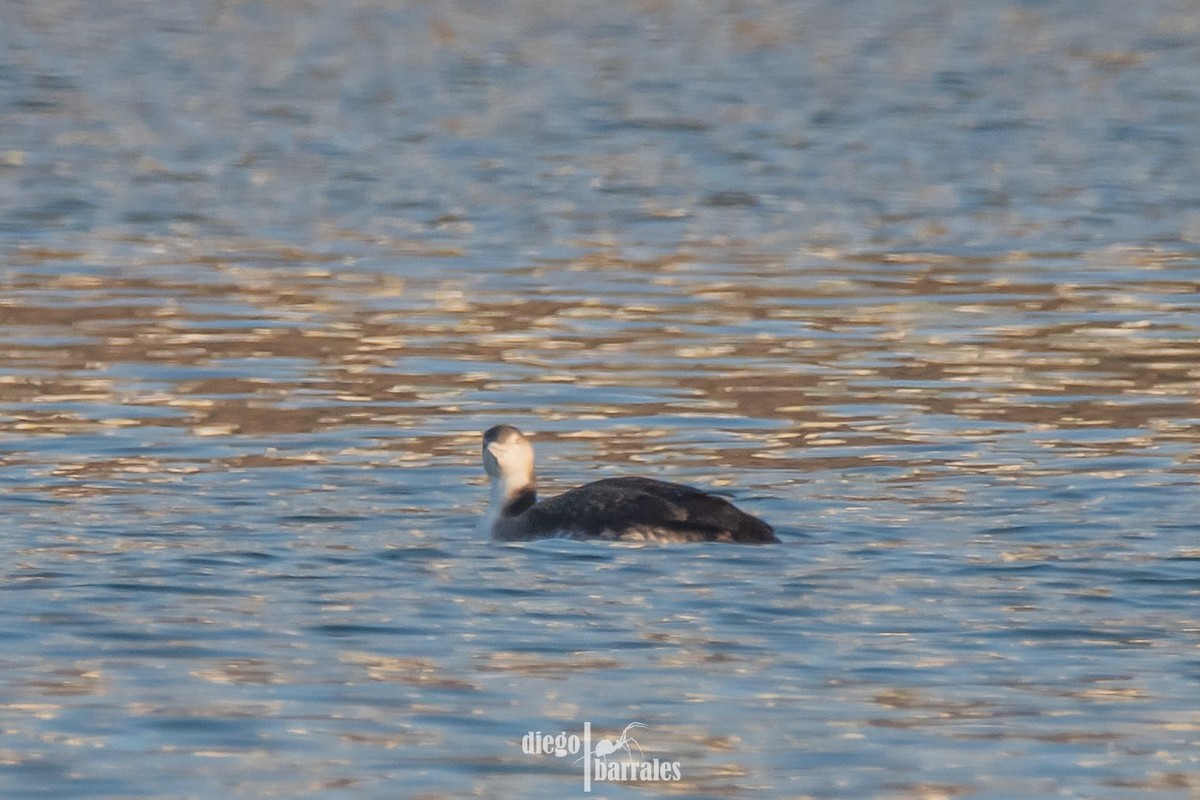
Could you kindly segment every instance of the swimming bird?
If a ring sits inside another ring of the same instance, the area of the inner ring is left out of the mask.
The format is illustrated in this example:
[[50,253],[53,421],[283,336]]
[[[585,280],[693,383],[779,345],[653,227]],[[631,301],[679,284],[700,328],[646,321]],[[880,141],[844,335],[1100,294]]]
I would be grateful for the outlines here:
[[491,481],[491,503],[481,526],[497,541],[520,541],[557,537],[561,538],[633,541],[774,543],[779,541],[770,525],[739,510],[724,499],[684,485],[640,477],[608,478],[589,483],[538,503],[533,449],[528,439],[513,425],[496,425],[482,435],[482,464]]

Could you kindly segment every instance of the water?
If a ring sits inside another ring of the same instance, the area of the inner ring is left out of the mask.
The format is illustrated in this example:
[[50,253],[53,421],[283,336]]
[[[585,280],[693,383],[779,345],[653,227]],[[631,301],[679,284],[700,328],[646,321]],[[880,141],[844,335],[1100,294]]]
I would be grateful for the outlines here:
[[[1191,3],[752,3],[722,9],[678,4],[122,3],[43,1],[0,8],[0,588],[0,794],[7,798],[580,797],[583,765],[522,751],[527,732],[615,738],[630,721],[638,745],[610,760],[677,763],[679,781],[594,782],[594,797],[1185,798],[1200,794],[1200,551],[1195,490],[1200,436],[1200,19]],[[779,547],[490,544],[473,530],[486,498],[477,437],[500,420],[532,432],[547,493],[607,475],[643,473],[715,488],[778,527]]]

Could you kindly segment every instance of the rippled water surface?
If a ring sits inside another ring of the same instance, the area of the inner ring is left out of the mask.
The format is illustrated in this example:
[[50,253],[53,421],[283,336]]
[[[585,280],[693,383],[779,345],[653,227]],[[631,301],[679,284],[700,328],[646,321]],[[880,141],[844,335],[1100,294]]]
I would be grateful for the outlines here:
[[[527,732],[615,738],[632,721],[637,745],[609,760],[677,763],[678,781],[593,782],[593,797],[1195,798],[1200,790],[1200,38],[1195,3],[531,3],[39,2],[0,7],[0,796],[7,798],[582,797],[581,757],[524,752]],[[783,544],[765,547],[487,542],[474,528],[488,494],[478,460],[479,432],[504,420],[532,433],[545,493],[614,474],[646,474],[712,488],[776,525]]]

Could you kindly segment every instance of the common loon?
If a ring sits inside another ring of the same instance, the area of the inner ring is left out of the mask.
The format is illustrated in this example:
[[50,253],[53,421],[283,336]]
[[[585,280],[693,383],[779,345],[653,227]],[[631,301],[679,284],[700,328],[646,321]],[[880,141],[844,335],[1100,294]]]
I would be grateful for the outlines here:
[[528,439],[513,425],[496,425],[483,433],[482,450],[483,467],[491,480],[491,504],[481,527],[499,541],[519,541],[557,537],[564,538],[632,541],[774,543],[779,541],[770,525],[743,512],[724,499],[684,485],[640,477],[610,478],[589,483],[542,502],[537,500],[533,449]]

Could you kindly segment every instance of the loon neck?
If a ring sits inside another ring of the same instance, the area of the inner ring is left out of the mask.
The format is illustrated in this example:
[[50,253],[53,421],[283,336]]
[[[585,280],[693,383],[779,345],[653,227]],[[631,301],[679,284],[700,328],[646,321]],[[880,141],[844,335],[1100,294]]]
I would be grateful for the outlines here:
[[536,479],[531,475],[527,479],[518,481],[499,479],[493,480],[491,484],[491,513],[495,516],[513,516],[521,513],[537,502]]

